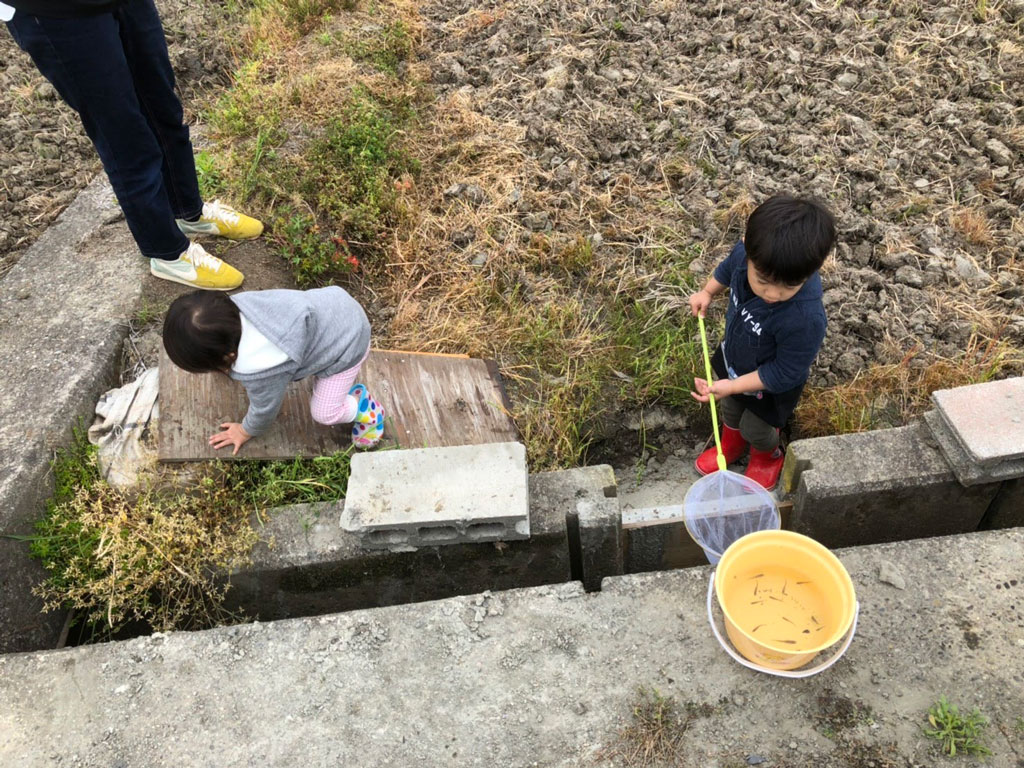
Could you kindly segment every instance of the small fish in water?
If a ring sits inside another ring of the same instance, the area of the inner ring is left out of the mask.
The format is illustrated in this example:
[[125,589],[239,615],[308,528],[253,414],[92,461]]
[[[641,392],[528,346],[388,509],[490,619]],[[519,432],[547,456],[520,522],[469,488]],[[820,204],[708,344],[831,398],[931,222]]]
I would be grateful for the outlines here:
[[759,573],[759,574],[749,577],[748,581],[749,580],[754,580],[762,578],[764,575],[764,573]]
[[812,582],[808,580],[806,581],[797,581],[796,584],[799,585],[803,585],[811,583]]
[[787,622],[795,626],[795,622],[791,621],[791,620],[784,616],[783,615],[782,619]]
[[786,588],[788,584],[788,580],[786,580],[782,588],[781,593],[782,595],[786,595]]
[[801,632],[804,634],[810,634],[810,630],[806,629]]
[[820,623],[813,614],[812,616],[811,614],[811,621],[816,625],[820,625]]
[[780,602],[784,602],[782,599],[773,595],[769,595],[769,598],[776,601]]
[[766,625],[764,624],[759,624],[751,630],[752,633],[757,631],[759,629]]
[[778,639],[773,641],[785,644],[796,644],[795,640],[786,640]]

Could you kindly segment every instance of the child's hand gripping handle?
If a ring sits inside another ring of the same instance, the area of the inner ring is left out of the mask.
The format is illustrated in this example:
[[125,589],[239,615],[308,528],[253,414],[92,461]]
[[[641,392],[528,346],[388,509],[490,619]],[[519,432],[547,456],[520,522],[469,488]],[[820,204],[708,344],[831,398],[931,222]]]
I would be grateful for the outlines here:
[[[709,401],[712,419],[713,430],[717,453],[717,465],[719,470],[723,471],[727,469],[727,463],[722,450],[718,423],[715,396],[709,393]],[[709,388],[712,381],[712,373],[703,314],[698,314],[698,320],[701,338],[706,377]]]

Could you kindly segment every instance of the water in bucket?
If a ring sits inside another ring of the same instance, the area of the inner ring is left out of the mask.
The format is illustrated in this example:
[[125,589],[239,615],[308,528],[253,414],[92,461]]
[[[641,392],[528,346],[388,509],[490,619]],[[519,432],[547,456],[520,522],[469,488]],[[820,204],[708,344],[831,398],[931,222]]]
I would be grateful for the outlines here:
[[[859,609],[852,580],[838,558],[820,543],[800,534],[779,530],[753,533],[734,543],[725,553],[709,584],[708,597],[708,617],[712,630],[723,649],[739,663],[761,672],[786,677],[808,677],[829,668],[846,652],[856,631]],[[719,631],[712,607],[716,593],[729,643]],[[822,652],[843,641],[828,658],[812,667],[806,666]]]
[[781,528],[781,520],[777,505],[772,495],[756,482],[740,474],[727,470],[721,470],[699,479],[688,491],[683,502],[683,514],[687,531],[704,552],[711,564],[717,564],[725,550],[735,541],[748,533]]

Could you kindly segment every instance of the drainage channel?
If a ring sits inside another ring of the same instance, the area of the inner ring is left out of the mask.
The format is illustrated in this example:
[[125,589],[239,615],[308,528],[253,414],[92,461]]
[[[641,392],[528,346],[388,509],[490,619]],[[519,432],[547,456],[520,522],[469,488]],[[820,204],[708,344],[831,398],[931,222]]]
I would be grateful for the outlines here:
[[[341,504],[325,503],[278,508],[259,524],[260,540],[253,552],[251,565],[231,574],[226,607],[252,620],[268,621],[435,600],[455,596],[580,581],[588,591],[598,590],[605,576],[705,565],[707,560],[677,515],[671,514],[692,478],[681,469],[690,458],[679,456],[677,461],[663,461],[639,482],[628,466],[616,472],[606,465],[535,474],[529,477],[530,538],[516,541],[472,542],[415,547],[398,544],[390,549],[365,549],[358,536],[340,527]],[[807,533],[830,547],[928,537],[1018,525],[1024,504],[1024,481],[1015,479],[964,488],[936,456],[920,451],[920,425],[875,433],[797,442],[791,448],[792,463],[785,475],[790,492],[781,505],[783,527]],[[877,466],[863,456],[880,448],[916,456],[916,464],[888,462],[889,474],[882,483]],[[94,639],[66,626],[61,641],[73,645]],[[147,628],[137,625],[127,628],[116,640],[148,633]],[[660,514],[638,505],[663,502]]]

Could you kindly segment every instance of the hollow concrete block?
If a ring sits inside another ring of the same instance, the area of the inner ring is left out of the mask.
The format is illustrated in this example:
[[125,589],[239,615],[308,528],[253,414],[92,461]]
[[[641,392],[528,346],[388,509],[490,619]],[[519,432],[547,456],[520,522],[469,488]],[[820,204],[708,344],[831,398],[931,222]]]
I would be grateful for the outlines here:
[[528,481],[525,447],[518,443],[494,443],[490,444],[387,451],[358,454],[352,458],[352,470],[341,526],[346,530],[358,535],[364,548],[386,549],[524,539],[530,536]]
[[925,426],[919,423],[901,428],[796,441],[790,445],[783,473],[783,488],[793,498],[791,529],[811,536],[830,547],[847,546],[976,531],[999,487],[999,483],[964,487],[957,480]]

